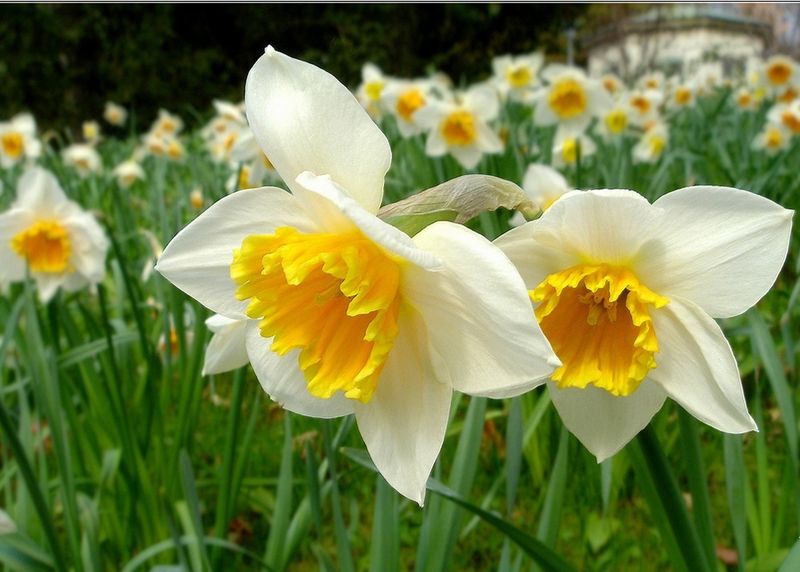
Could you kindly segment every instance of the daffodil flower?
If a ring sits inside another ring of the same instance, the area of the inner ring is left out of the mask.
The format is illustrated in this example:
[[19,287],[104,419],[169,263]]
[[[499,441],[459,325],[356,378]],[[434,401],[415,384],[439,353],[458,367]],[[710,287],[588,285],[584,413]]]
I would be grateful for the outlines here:
[[30,113],[20,113],[7,122],[0,122],[0,165],[4,168],[10,168],[25,159],[30,160],[38,158],[41,153],[41,144],[36,135],[36,121]]
[[503,98],[525,102],[529,100],[538,82],[538,74],[544,62],[544,58],[541,51],[529,54],[516,56],[506,55],[496,57],[492,60],[493,80]]
[[102,229],[91,214],[84,211],[75,203],[67,199],[54,176],[44,169],[35,168],[28,171],[20,178],[16,200],[8,211],[0,214],[0,283],[23,281],[28,271],[36,283],[40,299],[45,302],[51,299],[59,287],[72,291],[101,282],[105,272],[105,257],[108,247],[108,241]]
[[666,194],[652,204],[631,190],[598,190],[563,195],[543,216],[503,235],[495,242],[519,268],[535,306],[536,316],[563,365],[555,371],[548,385],[555,406],[569,430],[600,460],[615,454],[645,426],[669,396],[701,421],[724,432],[741,433],[757,429],[747,409],[734,355],[715,319],[738,315],[754,305],[772,286],[786,257],[790,235],[792,212],[763,197],[737,189],[717,187],[690,187]]
[[411,237],[376,217],[382,199],[384,178],[392,159],[388,141],[353,96],[336,78],[312,65],[268,49],[251,70],[246,85],[246,108],[252,131],[292,193],[269,187],[237,192],[218,201],[185,228],[169,243],[156,267],[168,280],[215,312],[234,320],[246,319],[245,344],[248,357],[264,390],[289,411],[326,419],[354,413],[372,459],[389,483],[404,495],[422,504],[427,477],[442,446],[453,390],[493,397],[517,395],[541,383],[559,363],[533,317],[524,284],[509,260],[486,239],[460,225],[439,221]]
[[99,173],[102,169],[102,160],[99,154],[92,145],[82,143],[76,143],[69,146],[62,151],[62,155],[64,162],[74,168],[81,177],[86,177],[93,173]]
[[426,143],[426,153],[432,157],[439,157],[449,153],[466,169],[471,169],[477,166],[484,154],[500,153],[503,149],[503,142],[488,124],[499,115],[499,103],[495,90],[487,85],[478,85],[448,100],[435,100],[416,113],[417,123],[429,130]]
[[548,85],[536,92],[532,98],[532,103],[535,107],[534,114],[535,123],[543,126],[557,124],[574,132],[581,132],[587,128],[593,117],[600,116],[611,106],[611,98],[603,87],[598,81],[588,78],[582,70],[575,67],[551,63],[542,73],[542,77]]

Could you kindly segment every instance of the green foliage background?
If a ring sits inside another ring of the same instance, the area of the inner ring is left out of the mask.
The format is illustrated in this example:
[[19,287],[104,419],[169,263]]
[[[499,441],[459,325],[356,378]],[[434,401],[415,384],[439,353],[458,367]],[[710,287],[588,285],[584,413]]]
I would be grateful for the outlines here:
[[181,114],[207,110],[213,98],[242,99],[246,73],[267,44],[322,67],[347,84],[358,85],[362,63],[372,60],[390,74],[412,77],[433,68],[448,72],[455,80],[476,80],[489,74],[491,57],[504,53],[521,53],[540,48],[552,54],[565,52],[565,29],[576,24],[587,5],[332,5],[36,5],[0,6],[0,119],[27,109],[32,112],[43,128],[58,128],[98,116],[109,98],[132,108],[140,121],[149,122],[161,106]]

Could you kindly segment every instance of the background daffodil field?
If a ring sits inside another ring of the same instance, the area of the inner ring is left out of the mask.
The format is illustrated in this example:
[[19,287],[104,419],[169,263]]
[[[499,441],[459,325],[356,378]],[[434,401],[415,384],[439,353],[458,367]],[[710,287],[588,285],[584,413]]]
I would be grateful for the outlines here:
[[[242,571],[645,570],[788,572],[800,570],[800,230],[792,228],[785,262],[770,291],[745,313],[716,320],[733,351],[755,433],[722,434],[669,399],[631,443],[600,463],[565,426],[544,387],[501,400],[453,392],[442,449],[431,472],[423,507],[390,487],[368,452],[353,415],[323,420],[291,413],[267,396],[248,361],[242,322],[211,312],[156,272],[155,264],[178,233],[219,200],[263,186],[289,188],[263,150],[261,133],[273,134],[244,103],[246,77],[268,44],[274,46],[286,74],[329,72],[352,91],[354,109],[376,123],[392,148],[381,209],[368,215],[414,236],[435,221],[463,224],[492,242],[510,230],[578,203],[572,190],[631,189],[652,203],[672,191],[697,185],[744,189],[794,212],[800,208],[800,28],[794,7],[674,8],[587,5],[305,6],[3,6],[0,10],[0,571]],[[675,33],[693,27],[755,37],[752,54],[743,40],[660,60],[657,52],[602,59],[592,47],[636,30]],[[462,189],[476,180],[469,209],[412,198],[427,189]],[[297,179],[325,186],[324,173],[303,173]],[[273,76],[263,70],[253,85],[268,90]],[[725,192],[708,190],[725,213]],[[714,224],[739,224],[720,214]],[[282,54],[316,65],[306,68]]]

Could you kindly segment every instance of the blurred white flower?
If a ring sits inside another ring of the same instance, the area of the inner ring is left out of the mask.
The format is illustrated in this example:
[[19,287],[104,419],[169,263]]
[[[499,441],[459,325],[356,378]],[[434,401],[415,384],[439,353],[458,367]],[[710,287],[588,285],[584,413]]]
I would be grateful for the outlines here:
[[450,153],[465,169],[472,169],[479,163],[483,155],[502,152],[503,144],[497,134],[491,129],[488,122],[496,118],[499,112],[499,104],[495,90],[486,85],[478,85],[448,100],[435,100],[417,113],[417,123],[429,130],[426,145],[426,152],[429,156],[438,157]]
[[633,148],[633,160],[637,163],[652,163],[657,161],[661,157],[669,139],[669,133],[666,124],[662,122],[656,122],[648,126],[642,135],[639,141]]
[[101,137],[101,131],[99,123],[96,121],[85,121],[82,125],[82,135],[84,140],[87,144],[94,145],[100,141]]
[[99,173],[102,169],[102,161],[100,155],[91,145],[82,143],[76,143],[69,146],[62,151],[62,157],[65,163],[75,169],[81,177],[85,177],[93,173]]
[[770,155],[774,155],[783,150],[788,149],[791,138],[791,134],[783,125],[770,122],[768,122],[760,133],[756,137],[751,146],[755,149],[764,151]]
[[28,113],[22,113],[15,116],[8,122],[0,122],[0,166],[7,168],[11,167],[23,160],[33,160],[39,157],[41,153],[41,144],[36,135],[36,124],[32,115]]
[[553,143],[552,156],[552,162],[554,167],[562,167],[575,165],[579,157],[582,159],[596,153],[596,145],[593,140],[584,133],[569,129],[559,128],[556,133]]
[[127,118],[127,111],[124,107],[113,102],[109,101],[105,105],[103,116],[106,121],[110,124],[118,127],[123,126]]
[[534,120],[536,124],[544,126],[557,124],[574,132],[586,130],[593,117],[600,116],[611,106],[612,101],[609,95],[598,81],[588,78],[580,68],[551,63],[542,73],[542,78],[548,84],[539,90],[532,96],[532,103],[535,107],[534,112]]
[[409,137],[422,133],[423,127],[416,119],[416,113],[428,104],[432,96],[433,84],[431,80],[420,79],[422,80],[393,80],[384,88],[383,96],[387,110],[391,112],[397,121],[398,130],[403,137]]
[[543,53],[537,52],[529,54],[516,56],[508,55],[497,56],[492,60],[493,80],[503,98],[523,102],[529,102],[532,95],[539,82],[538,74],[544,62]]
[[121,163],[114,168],[113,174],[117,179],[119,185],[123,188],[129,188],[136,180],[144,180],[146,176],[144,170],[138,162],[132,159],[130,159]]
[[60,286],[68,291],[74,291],[100,282],[105,274],[105,258],[108,247],[108,242],[104,232],[92,215],[84,211],[75,203],[67,199],[54,176],[42,168],[32,168],[21,177],[18,184],[17,197],[10,209],[0,215],[0,283],[24,281],[27,270],[35,281],[42,301],[49,301]]

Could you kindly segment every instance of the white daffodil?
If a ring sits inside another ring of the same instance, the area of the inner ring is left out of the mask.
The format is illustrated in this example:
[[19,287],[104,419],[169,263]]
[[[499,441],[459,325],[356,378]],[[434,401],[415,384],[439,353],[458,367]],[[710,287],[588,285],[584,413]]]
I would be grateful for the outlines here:
[[429,130],[426,145],[426,153],[432,157],[438,157],[450,153],[465,169],[472,169],[479,163],[484,154],[500,153],[503,149],[503,143],[488,123],[497,117],[499,110],[499,103],[495,90],[486,85],[477,85],[449,100],[435,100],[417,113],[417,122]]
[[791,103],[779,103],[773,106],[769,111],[767,115],[767,120],[772,123],[780,125],[793,135],[800,135],[800,100],[796,100]]
[[123,126],[127,118],[127,111],[124,107],[113,102],[109,101],[105,105],[103,116],[106,121],[110,124],[118,127]]
[[9,168],[24,160],[33,160],[39,157],[41,153],[41,144],[36,135],[36,124],[32,115],[28,113],[23,113],[13,117],[9,122],[0,122],[0,167]]
[[655,71],[646,74],[641,77],[637,83],[642,90],[646,90],[663,91],[665,87],[666,81],[664,73],[659,71]]
[[631,120],[632,112],[630,107],[623,98],[615,102],[611,108],[601,116],[600,120],[597,125],[597,129],[600,135],[606,140],[610,140],[628,132],[631,124]]
[[183,129],[184,124],[182,120],[179,116],[175,115],[164,109],[160,109],[158,116],[152,125],[150,131],[152,133],[168,137],[176,137]]
[[663,99],[663,95],[659,92],[654,90],[638,90],[630,93],[627,98],[627,104],[632,113],[631,118],[631,124],[638,126],[643,126],[657,119],[659,115],[659,107]]
[[763,75],[767,89],[775,96],[779,96],[783,94],[788,90],[795,89],[800,85],[800,71],[798,71],[798,65],[791,57],[780,55],[775,55],[764,63]]
[[783,125],[769,122],[764,127],[763,131],[757,135],[752,144],[753,149],[762,150],[769,155],[774,155],[781,151],[788,149],[791,139],[791,134]]
[[362,66],[362,81],[356,91],[356,97],[371,117],[376,119],[380,117],[382,113],[382,97],[387,83],[387,79],[377,65],[368,62]]
[[530,164],[526,170],[523,180],[522,187],[526,194],[541,211],[546,211],[562,196],[572,190],[572,188],[562,174],[548,165],[540,164]]
[[557,124],[573,131],[583,131],[589,124],[593,117],[599,116],[611,106],[611,98],[599,82],[589,78],[578,68],[551,63],[542,73],[542,77],[547,83],[546,87],[537,91],[532,98],[532,103],[535,107],[534,120],[536,124],[544,126]]
[[88,144],[76,143],[69,146],[62,151],[62,155],[64,162],[74,168],[81,177],[86,177],[91,174],[100,172],[102,169],[102,160],[95,148]]
[[[545,211],[562,196],[572,190],[566,179],[556,170],[546,164],[530,164],[527,168],[523,180],[522,187],[525,193],[539,212]],[[518,226],[526,222],[524,215],[518,210],[508,222],[513,226]]]
[[647,127],[641,138],[632,150],[634,162],[641,163],[652,163],[657,161],[661,157],[669,139],[669,132],[666,124],[662,122],[655,122]]
[[431,101],[434,84],[431,80],[396,80],[391,82],[383,89],[382,96],[386,107],[395,117],[400,134],[404,137],[411,137],[422,132],[424,128],[416,119],[417,112],[425,107]]
[[213,334],[205,353],[202,375],[212,375],[234,370],[247,365],[248,361],[246,346],[247,319],[232,319],[216,313],[205,321],[206,325]]
[[543,53],[537,52],[529,54],[516,56],[506,55],[496,57],[491,61],[494,74],[493,81],[504,99],[509,99],[513,101],[528,102],[538,84],[538,74],[544,62]]
[[82,135],[84,140],[87,144],[94,145],[98,143],[101,139],[101,129],[99,123],[96,121],[85,121],[82,125]]
[[736,104],[741,110],[751,111],[756,109],[757,105],[757,101],[752,90],[746,87],[742,87],[736,92],[735,97]]
[[669,99],[667,104],[669,108],[676,109],[684,109],[693,106],[696,100],[693,86],[686,83],[679,83],[673,87],[670,91]]
[[350,92],[326,71],[268,48],[249,73],[246,85],[247,114],[254,134],[292,193],[271,186],[234,193],[214,204],[178,234],[166,248],[156,267],[168,280],[213,311],[231,319],[246,320],[246,353],[264,390],[289,411],[326,419],[354,413],[371,458],[389,483],[405,496],[422,504],[427,479],[443,442],[453,390],[495,397],[513,396],[539,384],[557,362],[530,311],[525,287],[509,260],[480,235],[453,223],[436,222],[412,238],[376,217],[391,156],[388,141]]
[[623,81],[616,74],[610,73],[605,73],[600,79],[601,84],[608,94],[613,97],[616,97],[624,91],[625,91],[626,87]]
[[101,281],[105,272],[105,258],[108,246],[108,241],[102,229],[92,215],[84,211],[75,203],[67,199],[55,177],[43,168],[33,168],[25,173],[19,180],[16,199],[9,210],[0,215],[0,283],[24,281],[27,270],[36,282],[40,299],[47,302],[60,286],[68,291],[74,291]]
[[559,167],[572,166],[576,164],[579,157],[584,158],[593,155],[596,151],[596,145],[592,139],[583,132],[578,132],[568,129],[559,128],[557,131],[553,141],[552,158],[552,162],[555,167]]
[[728,433],[741,433],[757,429],[747,409],[733,352],[714,319],[739,315],[755,304],[773,285],[787,254],[793,213],[758,195],[736,189],[717,187],[690,187],[666,194],[652,204],[632,191],[610,189],[566,194],[538,219],[502,235],[496,242],[518,267],[535,303],[537,318],[562,362],[548,385],[553,402],[568,429],[601,461],[617,452],[648,423],[669,396],[702,422]]
[[138,162],[132,159],[130,159],[121,163],[114,168],[113,174],[117,179],[118,184],[123,188],[128,188],[135,182],[138,180],[144,180],[146,176],[144,170]]

